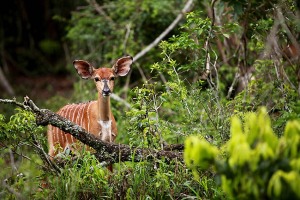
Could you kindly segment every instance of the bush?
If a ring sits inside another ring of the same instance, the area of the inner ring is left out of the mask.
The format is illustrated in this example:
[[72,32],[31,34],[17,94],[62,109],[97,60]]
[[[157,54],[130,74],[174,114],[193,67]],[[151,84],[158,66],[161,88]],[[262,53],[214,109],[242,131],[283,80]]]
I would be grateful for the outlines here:
[[250,113],[244,114],[243,121],[234,115],[231,121],[231,139],[219,149],[200,138],[195,136],[191,136],[185,141],[186,147],[184,154],[184,158],[187,166],[193,170],[196,177],[200,170],[206,170],[211,167],[217,172],[217,177],[221,182],[222,188],[227,195],[234,199],[296,199],[300,198],[299,184],[300,172],[300,155],[299,151],[300,145],[300,122],[296,120],[290,121],[287,124],[283,136],[278,139],[273,132],[270,119],[268,116],[265,108],[261,108],[257,113]]

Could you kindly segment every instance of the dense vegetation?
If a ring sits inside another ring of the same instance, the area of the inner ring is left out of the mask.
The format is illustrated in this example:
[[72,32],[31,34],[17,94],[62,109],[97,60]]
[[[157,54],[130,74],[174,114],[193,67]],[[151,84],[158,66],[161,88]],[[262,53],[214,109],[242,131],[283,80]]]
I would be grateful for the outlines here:
[[[135,146],[162,150],[166,144],[185,144],[184,163],[173,160],[170,164],[161,159],[150,162],[122,162],[115,164],[113,174],[101,166],[97,160],[88,152],[84,152],[78,160],[73,160],[67,155],[68,164],[58,174],[40,159],[38,149],[47,149],[45,129],[36,125],[34,115],[30,112],[18,109],[12,114],[12,107],[1,107],[0,122],[0,189],[0,198],[9,199],[19,198],[52,199],[101,199],[105,198],[130,199],[299,199],[300,155],[300,100],[300,11],[298,2],[274,0],[256,1],[215,0],[199,2],[194,1],[190,12],[186,13],[184,19],[155,47],[146,54],[134,62],[134,66],[128,77],[118,81],[114,93],[127,101],[112,101],[113,112],[117,120],[119,133],[117,142]],[[135,55],[152,42],[168,27],[184,7],[186,1],[136,0],[97,1],[89,0],[85,2],[75,1],[73,5],[82,5],[72,11],[70,19],[61,10],[53,18],[64,26],[63,46],[69,46],[65,57],[69,64],[62,68],[62,57],[48,73],[58,74],[63,72],[69,75],[68,79],[75,80],[76,74],[71,66],[72,58],[88,60],[96,66],[108,66],[123,55]],[[40,107],[56,110],[67,103],[85,101],[97,98],[93,82],[83,81],[74,81],[73,92],[69,95],[56,95],[38,102]],[[47,40],[40,43],[39,47],[45,57],[57,56],[60,41]],[[32,71],[24,61],[22,71],[35,73],[39,76],[49,65]],[[15,54],[19,63],[31,55]],[[36,65],[45,60],[40,57],[35,62],[30,59],[30,65]],[[46,182],[47,186],[43,188],[39,187]],[[49,92],[55,92],[48,86]],[[61,5],[56,3],[56,10]],[[38,94],[33,99],[39,99]]]

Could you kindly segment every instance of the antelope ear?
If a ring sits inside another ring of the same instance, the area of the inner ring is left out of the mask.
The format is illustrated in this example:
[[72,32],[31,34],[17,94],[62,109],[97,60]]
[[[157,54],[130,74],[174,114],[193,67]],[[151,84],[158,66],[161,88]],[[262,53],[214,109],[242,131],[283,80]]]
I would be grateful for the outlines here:
[[77,72],[81,78],[86,79],[91,78],[93,74],[94,69],[92,65],[86,61],[82,60],[74,60],[73,63],[74,66],[77,71]]
[[126,76],[130,70],[130,67],[133,62],[133,58],[130,56],[125,56],[127,57],[123,57],[119,59],[118,59],[112,68],[116,76]]

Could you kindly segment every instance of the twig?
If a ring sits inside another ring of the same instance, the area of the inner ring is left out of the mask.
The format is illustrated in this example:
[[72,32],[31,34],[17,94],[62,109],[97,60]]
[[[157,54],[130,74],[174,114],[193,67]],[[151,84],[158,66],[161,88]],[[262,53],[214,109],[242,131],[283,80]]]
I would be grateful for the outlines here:
[[274,23],[267,38],[264,50],[260,56],[259,59],[262,59],[270,57],[270,55],[273,49],[272,44],[273,46],[273,42],[276,38],[276,35],[280,24],[278,20],[279,19],[275,19]]
[[0,82],[4,89],[5,90],[6,90],[9,95],[13,96],[15,93],[12,87],[6,78],[1,67],[0,68]]
[[63,44],[62,44],[65,55],[66,63],[72,63],[72,59],[71,58],[69,49],[67,44],[65,43],[67,42],[63,42]]
[[279,22],[281,26],[285,31],[287,35],[291,41],[294,47],[296,48],[297,52],[300,52],[300,47],[299,43],[298,43],[296,38],[295,38],[286,24],[284,17],[282,13],[282,11],[280,7],[277,7],[276,12],[277,10],[277,15]]
[[[261,54],[260,59],[271,57],[273,61],[274,59],[274,65],[277,78],[278,78],[279,81],[282,75],[282,79],[288,82],[292,88],[296,88],[293,84],[289,79],[285,72],[284,68],[282,66],[282,73],[279,74],[279,66],[280,66],[278,58],[280,55],[279,51],[280,52],[278,44],[278,39],[277,35],[276,35],[278,31],[280,26],[285,30],[289,38],[292,42],[292,43],[297,50],[297,52],[300,52],[300,48],[295,38],[290,31],[285,22],[284,16],[283,16],[281,8],[280,7],[276,9],[277,15],[275,19],[274,24],[268,36],[267,35],[267,39],[264,52]],[[281,80],[280,83],[280,88],[283,93],[283,86],[281,82]],[[274,54],[278,57],[272,58],[272,53],[276,53]]]
[[[12,148],[8,147],[7,145],[1,144],[0,143],[1,147],[11,150],[9,151],[12,151],[12,153],[17,155],[28,160],[41,167],[43,167],[43,166],[37,163],[27,156],[25,155],[22,154],[24,153],[19,153]],[[25,145],[29,145],[26,143],[21,144],[23,143],[19,144],[16,146]],[[29,147],[32,147],[30,144]]]
[[58,174],[60,173],[60,169],[50,158],[49,160],[49,155],[45,152],[43,148],[36,138],[35,135],[32,135],[33,143],[37,150],[39,155],[40,155],[41,159],[45,162],[50,166],[54,173]]
[[108,16],[98,3],[94,0],[86,0],[89,4],[93,6],[95,10],[107,20],[110,24],[114,26],[116,25],[114,21]]
[[210,67],[210,59],[209,46],[210,42],[209,42],[211,37],[212,37],[213,28],[215,23],[215,15],[214,6],[217,0],[212,0],[211,8],[212,12],[212,17],[210,29],[206,39],[204,48],[205,50],[206,57],[205,62],[206,74],[209,74],[211,70]]
[[157,37],[154,41],[141,51],[133,57],[133,61],[136,61],[143,56],[159,43],[172,29],[176,26],[183,17],[185,13],[189,12],[192,7],[193,0],[188,0],[184,7],[172,23]]
[[127,76],[125,83],[123,87],[124,94],[124,96],[125,94],[124,99],[127,99],[128,95],[128,91],[130,87],[130,83],[132,72],[133,71],[130,71]]
[[128,108],[132,108],[131,107],[130,103],[129,103],[117,95],[113,93],[111,94],[111,98],[123,104]]
[[146,76],[141,67],[140,67],[138,62],[135,63],[135,64],[137,67],[140,74],[142,78],[143,82],[147,82],[147,80]]
[[131,28],[131,23],[130,23],[126,25],[126,31],[125,38],[123,44],[123,54],[126,55],[127,53],[126,52],[126,48],[129,36],[130,36]]
[[2,182],[2,186],[8,190],[8,191],[14,195],[16,195],[14,196],[18,199],[24,199],[20,193],[16,191],[12,188],[6,183],[7,181],[7,179],[4,179]]
[[235,74],[235,75],[234,79],[228,91],[226,98],[229,99],[234,89],[234,87],[236,84],[236,83],[240,76],[238,72]]
[[17,168],[15,164],[15,160],[14,157],[13,152],[9,147],[9,153],[11,162],[11,166],[14,171],[17,171]]
[[17,106],[22,108],[26,110],[30,110],[30,108],[22,103],[16,101],[15,97],[14,99],[10,100],[12,99],[0,99],[0,103],[8,104],[12,104],[17,105]]

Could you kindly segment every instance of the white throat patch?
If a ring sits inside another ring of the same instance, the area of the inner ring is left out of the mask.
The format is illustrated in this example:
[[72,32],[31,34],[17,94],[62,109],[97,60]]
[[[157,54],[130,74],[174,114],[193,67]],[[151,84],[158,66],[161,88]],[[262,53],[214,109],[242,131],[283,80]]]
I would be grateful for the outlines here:
[[98,123],[99,123],[101,127],[101,132],[100,130],[99,135],[102,141],[111,142],[112,142],[112,134],[113,136],[112,129],[112,120],[105,121],[101,120],[99,120]]

